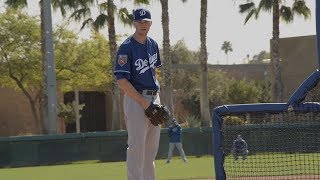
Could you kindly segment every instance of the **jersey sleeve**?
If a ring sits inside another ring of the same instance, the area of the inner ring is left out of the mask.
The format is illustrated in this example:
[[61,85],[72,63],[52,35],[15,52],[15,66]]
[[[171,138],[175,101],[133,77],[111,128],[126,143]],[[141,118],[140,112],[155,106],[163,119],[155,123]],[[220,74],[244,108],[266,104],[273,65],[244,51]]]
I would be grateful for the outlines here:
[[127,45],[121,45],[119,48],[116,58],[115,63],[115,68],[114,73],[116,77],[117,80],[125,78],[129,80],[131,77],[131,58],[129,48]]

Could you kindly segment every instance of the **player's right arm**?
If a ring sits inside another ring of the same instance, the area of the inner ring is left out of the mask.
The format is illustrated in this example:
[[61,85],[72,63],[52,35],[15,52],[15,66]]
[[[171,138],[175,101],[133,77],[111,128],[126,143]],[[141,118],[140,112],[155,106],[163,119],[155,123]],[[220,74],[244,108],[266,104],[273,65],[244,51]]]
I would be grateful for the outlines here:
[[122,90],[129,96],[137,102],[145,109],[147,109],[150,104],[142,95],[138,92],[126,78],[120,78],[122,79],[117,79],[117,83],[121,90]]
[[133,86],[129,81],[131,77],[131,68],[130,70],[132,59],[129,46],[127,45],[130,43],[123,43],[119,48],[116,59],[115,65],[115,69],[114,73],[116,77],[119,88],[138,103],[145,109],[147,109],[150,104]]

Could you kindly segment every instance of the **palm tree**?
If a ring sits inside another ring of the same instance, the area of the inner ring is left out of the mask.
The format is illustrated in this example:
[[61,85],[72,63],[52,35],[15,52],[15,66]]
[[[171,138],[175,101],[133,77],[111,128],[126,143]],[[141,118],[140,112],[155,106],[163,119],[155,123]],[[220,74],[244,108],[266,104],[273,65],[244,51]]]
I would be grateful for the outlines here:
[[273,21],[273,27],[271,43],[271,57],[272,69],[274,77],[273,86],[273,100],[277,102],[282,102],[282,97],[283,87],[281,78],[280,63],[279,40],[279,33],[280,35],[279,25],[280,19],[287,23],[293,22],[294,15],[301,15],[306,19],[310,17],[310,9],[306,5],[305,0],[294,0],[292,7],[286,6],[283,4],[287,1],[275,0],[261,0],[257,8],[255,4],[252,0],[249,0],[245,3],[239,5],[240,13],[243,14],[247,14],[245,20],[245,25],[249,19],[253,17],[258,18],[261,10],[268,12],[272,11]]
[[200,100],[201,116],[202,126],[210,126],[210,122],[211,122],[209,106],[208,89],[208,71],[207,62],[208,56],[207,52],[206,39],[206,33],[207,13],[207,0],[201,0],[200,23],[200,42],[201,40],[200,55],[201,75],[201,85]]
[[[79,8],[75,9],[75,11],[71,14],[70,18],[71,18],[77,21],[83,21],[81,29],[82,29],[88,25],[92,27],[94,30],[98,31],[102,29],[107,25],[108,32],[108,36],[110,52],[110,57],[112,61],[116,58],[117,48],[116,36],[115,27],[115,17],[117,16],[121,22],[125,25],[132,25],[133,15],[129,13],[128,9],[124,8],[119,8],[114,4],[114,0],[106,0],[102,2],[94,0],[73,0],[77,2],[76,4],[80,4]],[[120,129],[120,91],[116,83],[115,78],[112,84],[112,98],[113,103],[112,110],[113,110],[112,115],[112,125],[113,125],[112,129],[116,130]],[[94,19],[91,15],[91,11],[90,7],[97,6],[100,14]],[[149,4],[149,0],[134,0],[134,4]]]
[[[43,92],[42,96],[40,92],[37,96],[39,98],[37,98],[39,105],[39,115],[34,115],[35,122],[36,122],[38,127],[39,133],[43,133],[44,122],[43,121],[43,114],[42,114],[44,106],[47,104],[44,92]],[[44,20],[44,15],[43,2],[44,1],[40,0],[39,4],[41,11],[40,13],[41,25],[41,48],[43,60],[43,69],[45,69],[45,57],[45,50],[46,52],[44,45],[45,45],[45,41]],[[53,6],[54,9],[60,9],[63,16],[65,15],[66,11],[65,7],[70,7],[74,5],[75,4],[70,1],[66,0],[52,0],[51,2]],[[28,6],[28,4],[27,0],[6,0],[5,3],[8,7],[16,9],[24,8]],[[44,91],[46,82],[44,81],[42,85],[42,90],[40,91]],[[37,114],[34,111],[33,114]]]
[[228,63],[228,53],[233,51],[231,42],[229,41],[224,41],[222,45],[221,50],[223,50],[225,52],[227,59],[227,65]]
[[[172,63],[170,55],[170,40],[169,35],[170,37],[169,29],[169,25],[168,0],[160,0],[161,5],[162,9],[162,18],[163,38],[163,58],[165,62],[164,64],[164,68],[163,72],[165,88],[164,86],[165,97],[164,95],[165,101],[165,102],[169,108],[170,111],[173,116],[174,114],[173,100],[172,93],[172,76],[171,65]],[[188,0],[182,0],[183,4],[184,3]]]

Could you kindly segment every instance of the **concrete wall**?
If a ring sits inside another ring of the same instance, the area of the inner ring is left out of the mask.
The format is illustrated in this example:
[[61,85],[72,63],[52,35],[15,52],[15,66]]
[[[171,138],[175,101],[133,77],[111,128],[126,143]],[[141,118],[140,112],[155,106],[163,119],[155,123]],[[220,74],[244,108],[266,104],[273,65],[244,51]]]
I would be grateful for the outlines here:
[[285,102],[288,100],[291,95],[308,76],[318,68],[317,54],[316,43],[316,35],[311,35],[307,36],[284,38],[280,38],[280,48],[281,64],[280,62],[281,70],[281,75],[283,83],[284,89],[283,98]]
[[36,129],[31,110],[29,103],[27,99],[22,93],[18,93],[14,91],[11,89],[4,88],[0,88],[0,136],[4,136],[23,135],[36,131]]

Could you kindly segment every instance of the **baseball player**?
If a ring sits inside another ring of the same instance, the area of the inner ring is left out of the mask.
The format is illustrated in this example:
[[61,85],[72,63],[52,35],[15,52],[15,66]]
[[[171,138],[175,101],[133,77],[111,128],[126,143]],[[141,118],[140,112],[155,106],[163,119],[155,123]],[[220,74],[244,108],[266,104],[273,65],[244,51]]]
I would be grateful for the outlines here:
[[174,117],[172,120],[172,122],[169,126],[168,131],[168,135],[170,139],[169,142],[169,148],[168,157],[166,163],[170,163],[170,162],[172,158],[172,153],[175,147],[179,150],[181,157],[185,163],[186,161],[187,163],[187,157],[186,159],[185,153],[182,146],[181,139],[182,130],[180,125],[179,124]]
[[231,152],[233,153],[235,161],[236,160],[238,160],[238,156],[241,155],[243,160],[245,160],[247,158],[248,152],[249,152],[247,148],[247,144],[245,140],[243,139],[242,138],[240,134],[239,136],[238,134],[237,139],[234,140],[231,148]]
[[153,39],[147,36],[149,30],[152,24],[150,11],[141,8],[134,11],[134,22],[135,32],[124,41],[119,48],[115,65],[115,72],[114,70],[118,85],[124,92],[124,107],[125,121],[128,133],[128,143],[126,165],[127,163],[127,174],[128,180],[155,180],[155,168],[154,161],[158,150],[160,134],[160,126],[153,125],[145,115],[145,110],[152,104],[160,104],[159,91],[160,87],[156,75],[156,68],[161,67],[160,55],[158,45]]

